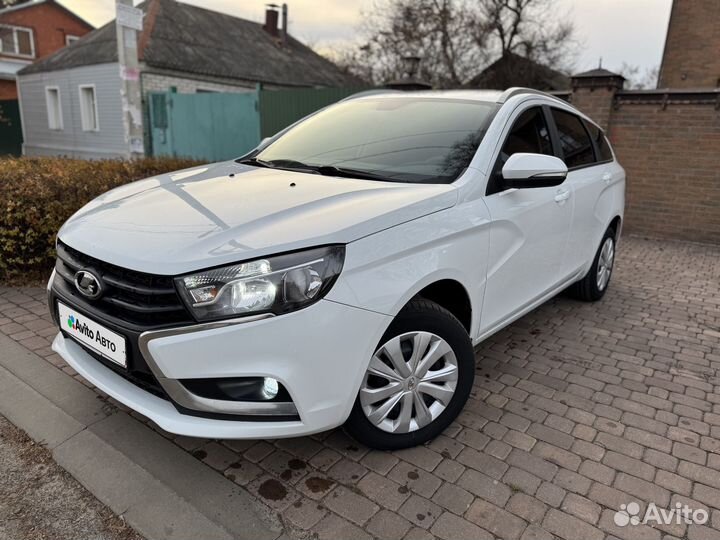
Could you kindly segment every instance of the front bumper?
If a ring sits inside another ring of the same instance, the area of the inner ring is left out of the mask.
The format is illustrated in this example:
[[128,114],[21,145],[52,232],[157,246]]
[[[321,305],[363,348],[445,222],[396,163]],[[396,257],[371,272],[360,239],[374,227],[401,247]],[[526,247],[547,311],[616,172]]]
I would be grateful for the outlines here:
[[[141,353],[163,388],[170,388],[180,380],[231,377],[273,377],[287,389],[298,415],[292,420],[263,418],[249,420],[244,416],[233,418],[232,402],[203,403],[197,406],[217,406],[228,413],[220,419],[197,416],[176,406],[172,391],[168,393],[172,402],[143,389],[100,362],[75,341],[61,333],[54,340],[53,349],[82,376],[115,399],[152,420],[167,432],[195,437],[241,439],[292,437],[320,432],[341,425],[350,413],[364,372],[378,342],[392,319],[388,316],[323,299],[308,308],[277,317],[242,321],[219,327],[201,328],[192,326],[151,333],[140,339]],[[222,409],[223,403],[229,406],[227,412]]]

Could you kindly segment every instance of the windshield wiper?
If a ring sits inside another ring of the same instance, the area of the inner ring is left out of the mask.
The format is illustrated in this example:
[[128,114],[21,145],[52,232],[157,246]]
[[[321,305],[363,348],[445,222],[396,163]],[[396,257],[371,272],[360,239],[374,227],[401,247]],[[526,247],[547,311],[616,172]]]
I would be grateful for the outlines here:
[[238,163],[275,169],[297,172],[308,172],[318,174],[318,168],[315,166],[306,164],[296,160],[288,159],[261,160],[257,158],[249,158],[239,161]]
[[321,174],[327,176],[333,176],[382,181],[401,182],[401,180],[369,172],[356,169],[340,167],[329,165],[324,166],[319,166],[315,169]]
[[361,170],[349,168],[339,167],[332,165],[312,165],[291,159],[277,159],[265,161],[257,158],[248,158],[237,162],[238,163],[261,167],[299,172],[307,172],[329,176],[384,181],[403,182],[400,180]]
[[249,158],[237,161],[237,163],[247,165],[259,167],[270,168],[276,168],[272,163],[262,160],[252,157],[254,158]]

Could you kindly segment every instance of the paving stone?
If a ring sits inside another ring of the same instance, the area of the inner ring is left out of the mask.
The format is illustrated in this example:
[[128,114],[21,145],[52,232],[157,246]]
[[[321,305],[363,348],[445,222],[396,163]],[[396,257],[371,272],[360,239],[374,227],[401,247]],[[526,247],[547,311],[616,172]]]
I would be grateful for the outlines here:
[[411,525],[407,520],[395,513],[387,510],[382,510],[371,518],[366,527],[367,531],[377,538],[385,540],[399,540],[403,538],[406,532],[410,529]]
[[642,524],[637,525],[620,527],[614,523],[614,517],[616,510],[605,509],[602,514],[599,526],[605,531],[623,540],[660,540],[662,533],[658,530]]
[[616,472],[614,469],[593,461],[587,460],[581,464],[578,473],[595,481],[610,485],[614,479]]
[[635,496],[639,499],[649,503],[653,502],[659,506],[665,507],[669,504],[670,498],[670,492],[666,489],[652,483],[622,472],[617,475],[614,483],[614,487],[620,490]]
[[528,472],[512,466],[506,473],[502,479],[503,483],[509,487],[514,492],[522,492],[531,495],[533,495],[542,482],[541,479]]
[[361,464],[381,475],[385,475],[398,463],[399,459],[395,456],[387,452],[379,451],[371,451],[361,459]]
[[579,518],[584,521],[591,524],[596,524],[600,518],[601,508],[598,504],[586,498],[574,493],[568,493],[563,502],[560,509],[565,512]]
[[315,501],[306,498],[302,498],[290,505],[284,515],[285,519],[289,521],[294,526],[304,530],[312,529],[321,519],[327,515],[327,511]]
[[492,534],[505,540],[518,540],[526,527],[527,523],[509,512],[501,508],[481,499],[477,499],[471,506],[466,515],[466,519],[474,523],[492,533]]
[[592,481],[586,477],[566,469],[560,469],[552,482],[565,490],[580,494],[586,494],[592,485]]
[[530,524],[526,529],[522,535],[521,540],[554,540],[555,537],[550,533],[546,531],[539,526],[534,524]]
[[572,470],[577,470],[582,462],[582,458],[574,453],[543,442],[540,442],[533,448],[532,453],[545,460],[556,465]]
[[339,486],[323,499],[323,502],[327,508],[333,511],[358,525],[362,525],[378,512],[379,506],[374,503],[369,499],[350,490],[343,486]]
[[530,523],[540,523],[548,508],[547,505],[538,499],[524,493],[518,492],[513,495],[506,505],[506,509],[513,514],[521,518]]
[[438,477],[449,482],[456,482],[466,469],[466,467],[455,461],[449,460],[445,460],[438,465],[433,474]]
[[368,472],[367,468],[360,464],[348,458],[341,458],[340,460],[330,467],[327,471],[328,476],[344,484],[355,484],[361,480]]
[[330,513],[324,518],[323,518],[313,530],[319,540],[336,540],[341,539],[346,540],[371,540],[372,536],[348,521],[334,514]]
[[433,496],[432,501],[450,511],[459,515],[463,515],[469,508],[473,500],[473,495],[464,489],[452,484],[444,483]]
[[379,475],[373,472],[369,472],[357,485],[358,489],[372,500],[381,505],[392,510],[397,510],[410,497],[411,493],[408,487],[403,484],[399,484],[390,479]]
[[402,460],[406,461],[429,472],[433,471],[443,458],[441,454],[430,449],[424,446],[419,446],[395,452],[395,455]]
[[672,442],[665,437],[634,427],[628,427],[623,436],[628,440],[643,446],[646,447],[655,449],[661,452],[670,452],[672,448]]
[[707,461],[707,453],[703,450],[694,446],[676,442],[673,444],[672,455],[678,459],[692,462],[701,465],[705,465]]
[[552,480],[558,469],[557,465],[549,462],[542,458],[522,450],[514,449],[508,456],[505,461],[509,465],[525,470],[532,473],[545,480]]
[[644,448],[639,444],[633,442],[625,438],[625,433],[622,438],[608,433],[602,432],[604,433],[599,433],[595,440],[595,443],[605,448],[628,456],[636,459],[640,459],[644,452]]
[[203,461],[214,469],[221,471],[225,470],[229,465],[237,460],[237,454],[215,442],[210,442],[194,452]]
[[400,461],[391,471],[388,476],[391,480],[407,487],[412,491],[426,498],[430,498],[443,482],[437,477],[404,461]]
[[604,533],[600,530],[573,516],[554,509],[550,509],[547,514],[543,522],[543,528],[549,532],[565,540],[576,540],[580,538],[584,540],[600,540],[604,539]]
[[423,497],[417,495],[413,495],[399,508],[399,513],[411,522],[420,527],[426,529],[430,528],[442,513],[442,508],[436,504]]
[[645,453],[643,460],[651,466],[667,470],[671,472],[676,471],[679,461],[678,459],[668,454],[656,451],[652,449],[648,449]]
[[505,442],[514,447],[529,452],[537,442],[537,439],[519,431],[509,430],[503,438]]
[[536,492],[537,498],[550,506],[559,507],[567,494],[567,490],[548,482],[543,482]]
[[608,451],[602,461],[602,463],[609,467],[638,476],[649,481],[653,479],[655,472],[655,468],[648,464],[636,459],[614,452]]
[[458,456],[458,461],[466,466],[482,472],[494,478],[501,478],[504,473],[508,469],[508,465],[503,461],[486,453],[478,451],[472,448],[465,448]]
[[437,520],[430,531],[433,535],[444,540],[494,540],[493,535],[474,524],[449,512],[444,512]]
[[459,478],[458,485],[477,496],[482,498],[499,506],[504,505],[511,496],[511,490],[508,486],[477,471],[469,469]]

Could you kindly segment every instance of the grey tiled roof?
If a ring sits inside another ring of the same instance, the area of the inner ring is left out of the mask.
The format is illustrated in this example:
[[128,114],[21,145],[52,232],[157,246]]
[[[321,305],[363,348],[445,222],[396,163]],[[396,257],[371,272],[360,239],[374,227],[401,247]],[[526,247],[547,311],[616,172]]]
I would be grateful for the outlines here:
[[[339,86],[358,85],[359,81],[290,36],[285,44],[265,31],[261,24],[172,0],[156,0],[161,3],[143,54],[143,61],[150,67],[225,78],[292,86]],[[59,70],[86,65],[117,61],[115,26],[113,21],[54,54],[24,69],[21,74]],[[144,2],[140,7],[146,10],[150,2]]]

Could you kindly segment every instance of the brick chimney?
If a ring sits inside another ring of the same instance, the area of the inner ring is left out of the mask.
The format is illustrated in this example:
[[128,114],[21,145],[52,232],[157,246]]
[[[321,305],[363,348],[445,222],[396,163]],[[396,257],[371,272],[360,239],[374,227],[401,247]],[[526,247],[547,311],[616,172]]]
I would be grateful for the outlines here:
[[571,77],[572,87],[571,103],[589,116],[605,130],[608,128],[616,91],[623,90],[625,78],[621,75],[609,71],[600,67],[596,69],[575,75]]
[[720,6],[718,0],[674,0],[672,8],[658,84],[658,88],[720,88]]
[[279,30],[278,26],[279,18],[279,13],[278,8],[280,7],[276,4],[267,4],[266,6],[264,30],[274,37],[279,37]]

